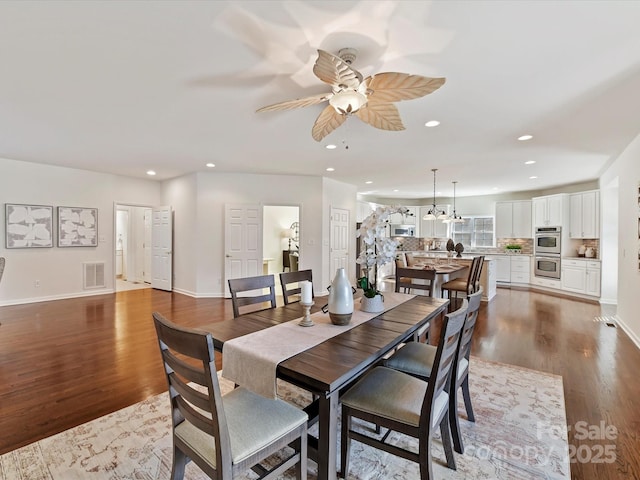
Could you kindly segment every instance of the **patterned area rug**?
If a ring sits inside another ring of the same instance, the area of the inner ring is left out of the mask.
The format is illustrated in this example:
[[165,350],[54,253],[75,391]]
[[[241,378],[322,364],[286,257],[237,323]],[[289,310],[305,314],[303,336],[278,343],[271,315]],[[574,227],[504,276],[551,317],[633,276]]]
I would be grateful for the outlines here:
[[[434,472],[437,479],[570,479],[570,474],[562,378],[554,375],[471,358],[470,386],[476,419],[475,423],[467,422],[461,398],[459,406],[465,451],[464,455],[456,454],[457,471],[449,470],[444,463],[444,454],[439,438],[433,442]],[[168,395],[164,393],[106,416],[0,456],[0,480],[84,480],[88,479],[121,480],[160,480],[169,478],[171,469],[171,425]],[[419,479],[419,470],[416,464],[371,448],[354,441],[349,479]],[[306,403],[308,395],[285,384],[279,384],[279,392],[286,400],[300,404]],[[191,462],[184,477],[189,480],[204,480],[208,478]],[[390,436],[390,440],[405,447],[418,444],[414,439],[395,433]],[[315,462],[309,462],[309,479],[316,479]],[[225,392],[234,386],[223,378],[221,385]],[[247,472],[246,479],[257,478],[252,472]],[[362,429],[371,428],[363,424]]]

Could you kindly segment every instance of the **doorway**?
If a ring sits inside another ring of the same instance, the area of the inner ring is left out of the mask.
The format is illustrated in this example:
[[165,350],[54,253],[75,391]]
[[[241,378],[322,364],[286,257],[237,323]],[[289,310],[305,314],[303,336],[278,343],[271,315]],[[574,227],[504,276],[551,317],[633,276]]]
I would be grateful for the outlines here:
[[115,242],[115,292],[136,289],[151,288],[152,232],[152,207],[117,204],[116,209]]
[[300,206],[287,206],[269,205],[263,207],[263,273],[276,275],[276,294],[281,296],[281,289],[279,281],[279,273],[291,270],[290,254],[294,256],[299,260],[301,251],[299,220],[300,216]]

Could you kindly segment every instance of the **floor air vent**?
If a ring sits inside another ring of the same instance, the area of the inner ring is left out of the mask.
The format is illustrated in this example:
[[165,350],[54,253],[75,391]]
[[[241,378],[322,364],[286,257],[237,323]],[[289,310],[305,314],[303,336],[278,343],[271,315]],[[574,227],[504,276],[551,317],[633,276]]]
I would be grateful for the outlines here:
[[84,289],[105,288],[105,266],[104,262],[83,262],[84,278]]
[[615,328],[618,320],[617,315],[612,315],[614,316],[595,316],[593,320],[594,322],[605,323],[607,326]]

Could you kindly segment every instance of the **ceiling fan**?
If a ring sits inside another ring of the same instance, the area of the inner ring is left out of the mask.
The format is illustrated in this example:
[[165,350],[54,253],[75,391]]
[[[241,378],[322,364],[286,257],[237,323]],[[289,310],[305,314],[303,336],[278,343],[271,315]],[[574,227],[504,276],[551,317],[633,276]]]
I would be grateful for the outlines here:
[[379,129],[394,131],[405,130],[394,102],[418,98],[434,92],[445,83],[445,78],[434,78],[395,72],[388,72],[376,74],[363,79],[362,74],[350,66],[355,59],[357,53],[354,49],[346,48],[340,50],[336,56],[323,50],[318,50],[318,57],[312,70],[318,78],[332,87],[331,92],[278,103],[260,108],[257,112],[288,110],[318,104],[328,100],[329,104],[320,114],[313,125],[312,136],[316,141],[320,141],[327,135],[344,123],[348,116],[355,115],[361,120]]

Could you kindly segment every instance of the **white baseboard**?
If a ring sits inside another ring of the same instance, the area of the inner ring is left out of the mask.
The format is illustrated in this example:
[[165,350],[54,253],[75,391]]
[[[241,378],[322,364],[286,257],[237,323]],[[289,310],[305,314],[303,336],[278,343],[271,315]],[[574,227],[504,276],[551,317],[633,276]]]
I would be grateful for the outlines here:
[[211,292],[199,293],[188,290],[173,287],[173,292],[179,293],[195,298],[224,298],[224,293],[218,292],[215,293]]
[[110,294],[115,292],[114,289],[100,289],[56,295],[40,297],[34,297],[24,298],[0,302],[0,306],[5,306],[18,305],[41,302],[59,300],[90,296],[99,295]]
[[629,337],[636,346],[639,350],[640,348],[640,337],[638,337],[620,317],[618,317],[618,321],[617,323]]

